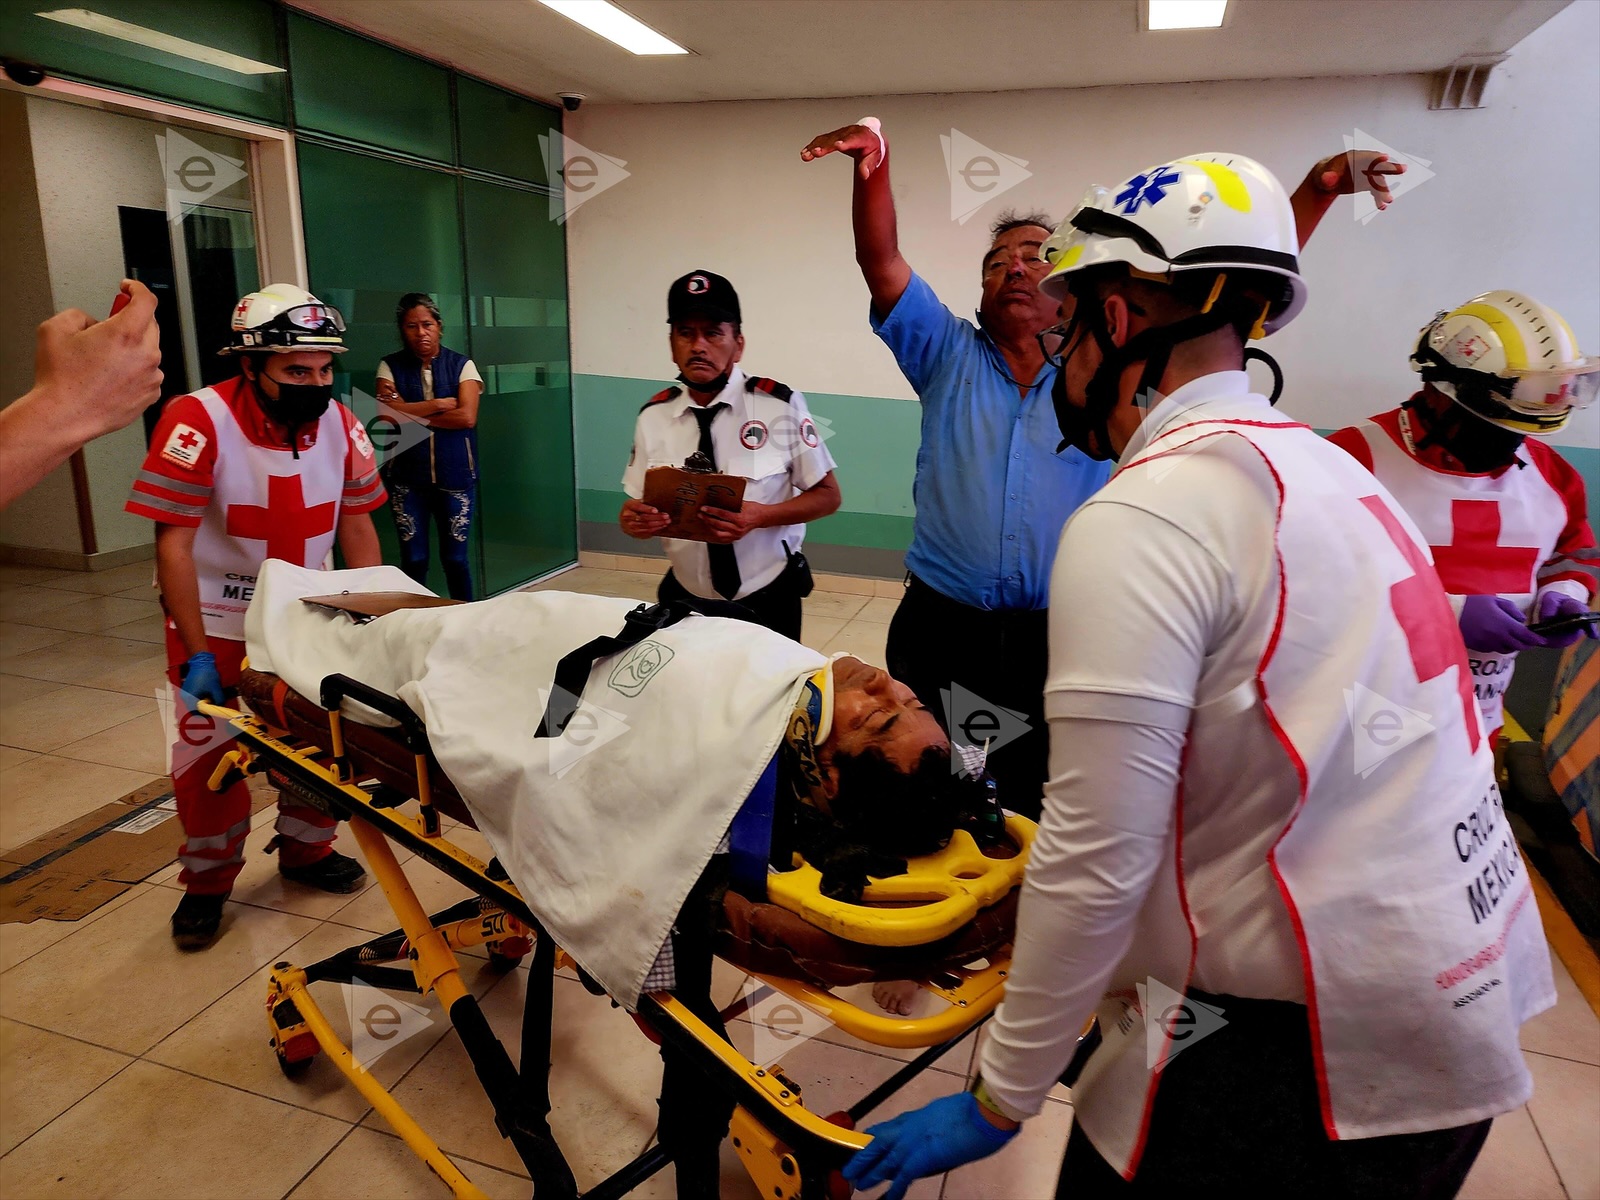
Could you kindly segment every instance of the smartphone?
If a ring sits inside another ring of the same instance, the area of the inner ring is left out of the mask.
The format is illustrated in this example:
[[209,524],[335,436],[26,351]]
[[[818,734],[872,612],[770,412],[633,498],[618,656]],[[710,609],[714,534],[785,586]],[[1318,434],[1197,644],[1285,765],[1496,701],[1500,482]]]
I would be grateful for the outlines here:
[[1545,621],[1530,624],[1528,628],[1530,632],[1543,636],[1559,636],[1572,632],[1590,629],[1600,623],[1600,613],[1594,612],[1568,613]]

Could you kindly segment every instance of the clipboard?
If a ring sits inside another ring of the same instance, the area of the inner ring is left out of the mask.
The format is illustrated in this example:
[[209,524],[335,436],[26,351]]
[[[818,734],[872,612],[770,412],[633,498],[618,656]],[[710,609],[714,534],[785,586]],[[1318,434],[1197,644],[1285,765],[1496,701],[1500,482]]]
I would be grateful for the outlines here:
[[464,602],[435,596],[401,592],[344,592],[339,594],[300,598],[304,604],[349,614],[358,625],[396,611],[449,606]]
[[709,472],[690,471],[681,467],[661,466],[648,469],[645,476],[643,502],[667,514],[671,523],[657,536],[706,542],[711,540],[710,530],[699,516],[700,510],[707,507],[740,511],[747,481],[745,477]]

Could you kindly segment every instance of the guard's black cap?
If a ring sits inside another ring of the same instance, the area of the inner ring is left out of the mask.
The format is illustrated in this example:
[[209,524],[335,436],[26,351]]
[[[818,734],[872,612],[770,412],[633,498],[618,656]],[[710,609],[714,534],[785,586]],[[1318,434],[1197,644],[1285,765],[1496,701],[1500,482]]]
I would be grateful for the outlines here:
[[674,281],[669,288],[667,306],[669,324],[693,315],[708,316],[715,320],[739,324],[742,318],[738,296],[731,283],[725,277],[705,271],[694,271]]

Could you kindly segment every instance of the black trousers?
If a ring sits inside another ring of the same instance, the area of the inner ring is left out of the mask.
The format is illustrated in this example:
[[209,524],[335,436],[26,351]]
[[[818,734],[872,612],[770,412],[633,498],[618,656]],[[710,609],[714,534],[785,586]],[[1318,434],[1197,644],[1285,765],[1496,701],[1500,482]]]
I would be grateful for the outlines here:
[[[661,1050],[663,1066],[658,1133],[660,1144],[675,1160],[678,1200],[718,1200],[720,1145],[728,1133],[734,1101],[714,1086],[698,1061],[663,1044]],[[727,855],[715,856],[686,899],[671,934],[677,982],[671,994],[726,1041],[726,1028],[711,998],[713,935],[727,881]]]
[[1343,1141],[1330,1140],[1323,1129],[1306,1009],[1303,1005],[1190,992],[1196,998],[1221,1010],[1227,1024],[1182,1050],[1165,1065],[1153,1108],[1146,1146],[1133,1182],[1123,1180],[1075,1123],[1069,1139],[1056,1194],[1059,1200],[1210,1195],[1447,1200],[1458,1192],[1487,1137],[1491,1121],[1435,1131]]
[[[799,572],[787,567],[774,581],[763,588],[733,602],[748,609],[754,621],[782,635],[797,641],[801,638],[802,616],[801,576]],[[670,568],[658,587],[658,599],[663,603],[676,600],[697,598],[677,580],[674,572]]]
[[[915,576],[909,574],[905,593],[889,627],[886,665],[891,675],[910,687],[953,737],[981,746],[987,731],[1010,723],[987,706],[1001,706],[1018,714],[1028,722],[1026,731],[1006,744],[993,746],[987,763],[1003,806],[1036,820],[1041,812],[1043,787],[1048,773],[1049,736],[1043,713],[1043,690],[1047,664],[1047,610],[982,610],[967,606],[940,593]],[[955,684],[970,698],[956,705],[961,711],[947,712],[943,694]]]

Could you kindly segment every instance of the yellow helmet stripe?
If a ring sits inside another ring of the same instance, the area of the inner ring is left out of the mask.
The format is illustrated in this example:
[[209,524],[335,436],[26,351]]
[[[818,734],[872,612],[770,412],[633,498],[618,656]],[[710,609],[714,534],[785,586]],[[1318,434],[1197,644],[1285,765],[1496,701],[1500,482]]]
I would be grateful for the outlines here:
[[1527,349],[1521,332],[1511,318],[1499,308],[1490,304],[1473,302],[1457,308],[1450,316],[1471,316],[1482,320],[1499,337],[1505,352],[1508,368],[1517,371],[1528,369],[1529,361]]
[[1177,160],[1180,165],[1191,166],[1204,172],[1217,190],[1217,195],[1226,205],[1240,212],[1251,212],[1252,202],[1249,189],[1237,172],[1231,168],[1219,163],[1191,159]]
[[1545,312],[1556,321],[1564,332],[1568,341],[1567,352],[1570,360],[1581,360],[1583,356],[1576,338],[1571,328],[1560,313],[1553,309],[1547,307]]

